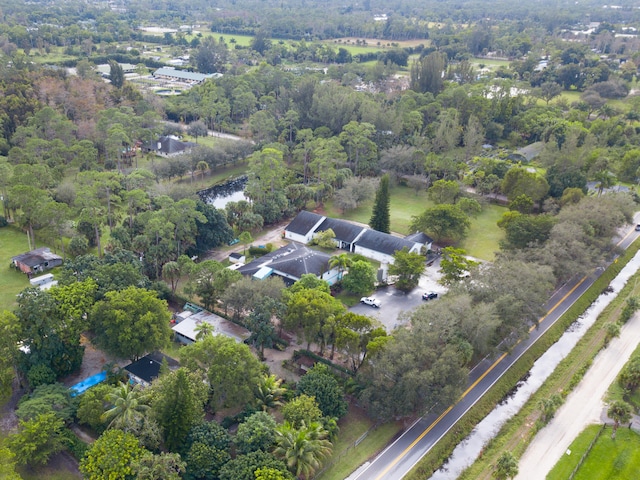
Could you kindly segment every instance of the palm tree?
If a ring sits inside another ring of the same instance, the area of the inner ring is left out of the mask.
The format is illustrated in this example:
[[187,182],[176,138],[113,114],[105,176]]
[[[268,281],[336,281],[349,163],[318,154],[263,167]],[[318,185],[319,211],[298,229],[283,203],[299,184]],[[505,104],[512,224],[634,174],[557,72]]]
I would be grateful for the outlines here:
[[281,386],[283,380],[278,378],[273,374],[269,375],[264,375],[258,387],[255,395],[257,407],[266,412],[270,408],[274,408],[282,405],[282,401],[283,396],[287,389]]
[[518,473],[518,462],[510,451],[505,451],[499,458],[496,464],[495,469],[493,473],[493,477],[497,479],[502,480],[515,477]]
[[607,170],[605,169],[599,171],[594,175],[594,179],[597,181],[598,195],[601,195],[605,189],[608,189],[616,184],[616,179],[614,175]]
[[196,166],[196,169],[200,172],[201,178],[202,179],[204,175],[204,174],[209,168],[209,166],[207,162],[203,161],[199,161]]
[[339,278],[341,279],[344,271],[351,265],[351,260],[346,252],[339,255],[333,256],[329,259],[329,266],[331,269],[338,268],[339,272]]
[[127,384],[121,382],[111,392],[107,394],[106,398],[113,406],[102,414],[103,421],[111,421],[106,428],[119,427],[124,427],[142,419],[146,411],[150,408],[147,404],[149,397],[139,387],[131,387]]
[[249,243],[253,242],[253,239],[250,232],[246,231],[244,231],[239,234],[238,238],[240,242],[244,247],[243,255],[246,255],[246,247]]
[[277,445],[273,453],[285,462],[292,473],[299,477],[308,479],[320,468],[322,461],[331,455],[332,449],[332,444],[327,438],[328,434],[319,422],[311,422],[308,427],[303,422],[300,429],[295,429],[288,421],[276,429],[276,439]]
[[611,438],[615,439],[617,429],[621,423],[625,423],[629,421],[631,417],[632,408],[627,402],[621,401],[614,401],[610,406],[606,414],[614,421],[613,429]]
[[181,272],[181,268],[179,263],[175,261],[169,261],[163,265],[162,270],[162,276],[165,281],[169,281],[170,283],[172,293],[175,293],[180,278]]
[[210,323],[205,321],[201,321],[195,328],[196,336],[196,340],[201,340],[208,336],[213,335],[214,331],[214,326]]

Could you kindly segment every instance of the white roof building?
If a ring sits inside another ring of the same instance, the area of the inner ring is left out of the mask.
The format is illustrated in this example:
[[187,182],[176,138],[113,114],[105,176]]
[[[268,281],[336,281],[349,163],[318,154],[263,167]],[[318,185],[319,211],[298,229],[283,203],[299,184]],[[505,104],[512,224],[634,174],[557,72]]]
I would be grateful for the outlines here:
[[203,310],[188,316],[172,327],[176,339],[182,343],[189,344],[194,343],[198,334],[197,327],[204,322],[209,323],[212,327],[214,335],[225,335],[232,338],[237,342],[240,343],[250,336],[250,331],[215,314]]

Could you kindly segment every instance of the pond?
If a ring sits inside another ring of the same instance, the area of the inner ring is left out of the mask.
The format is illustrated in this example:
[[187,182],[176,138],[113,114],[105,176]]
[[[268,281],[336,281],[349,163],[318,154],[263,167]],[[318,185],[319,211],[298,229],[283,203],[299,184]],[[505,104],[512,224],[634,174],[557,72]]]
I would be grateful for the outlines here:
[[202,201],[215,207],[220,209],[224,209],[228,202],[236,202],[242,200],[247,200],[247,197],[243,194],[248,180],[248,176],[243,176],[231,180],[219,185],[215,185],[209,188],[199,191],[198,194]]

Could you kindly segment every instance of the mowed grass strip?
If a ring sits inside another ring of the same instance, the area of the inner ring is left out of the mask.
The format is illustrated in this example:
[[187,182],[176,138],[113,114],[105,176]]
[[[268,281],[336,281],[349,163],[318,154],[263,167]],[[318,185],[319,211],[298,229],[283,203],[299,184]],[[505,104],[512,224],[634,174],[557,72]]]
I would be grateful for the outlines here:
[[390,422],[379,426],[368,433],[367,437],[354,447],[355,441],[374,425],[373,421],[367,417],[363,410],[350,408],[349,412],[339,423],[340,431],[337,439],[334,444],[332,457],[326,463],[330,464],[332,460],[336,462],[318,475],[315,480],[326,480],[343,479],[347,477],[361,465],[388,445],[401,430],[402,426],[400,422]]
[[[598,439],[577,472],[574,480],[593,480],[638,479],[640,470],[640,434],[623,426],[618,429],[615,440],[611,438],[612,427],[607,426]],[[569,448],[572,454],[563,456],[547,476],[547,480],[563,480],[567,479],[587,449],[601,427],[600,425],[593,425],[586,428],[574,441]]]
[[12,310],[16,303],[16,295],[25,288],[30,285],[26,275],[10,267],[11,258],[22,253],[29,251],[29,249],[26,235],[17,228],[10,226],[0,228],[0,309],[3,310],[7,309]]

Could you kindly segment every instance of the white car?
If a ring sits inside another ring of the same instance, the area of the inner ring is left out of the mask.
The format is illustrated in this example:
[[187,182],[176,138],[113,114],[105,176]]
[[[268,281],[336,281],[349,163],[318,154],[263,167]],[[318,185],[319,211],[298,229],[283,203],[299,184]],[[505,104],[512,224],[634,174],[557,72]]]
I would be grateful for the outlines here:
[[360,301],[362,303],[371,306],[375,308],[380,308],[381,304],[382,303],[378,300],[372,297],[362,297]]

